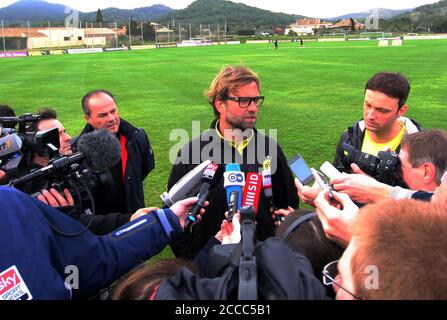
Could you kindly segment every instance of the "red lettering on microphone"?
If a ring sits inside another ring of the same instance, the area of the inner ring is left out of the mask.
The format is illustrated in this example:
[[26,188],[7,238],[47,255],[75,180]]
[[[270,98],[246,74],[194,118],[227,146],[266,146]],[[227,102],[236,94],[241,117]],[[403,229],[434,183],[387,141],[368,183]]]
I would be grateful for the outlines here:
[[262,189],[262,177],[260,174],[254,173],[248,173],[246,179],[246,188],[245,186],[242,202],[242,206],[253,206],[255,210],[255,214],[257,212],[261,189]]

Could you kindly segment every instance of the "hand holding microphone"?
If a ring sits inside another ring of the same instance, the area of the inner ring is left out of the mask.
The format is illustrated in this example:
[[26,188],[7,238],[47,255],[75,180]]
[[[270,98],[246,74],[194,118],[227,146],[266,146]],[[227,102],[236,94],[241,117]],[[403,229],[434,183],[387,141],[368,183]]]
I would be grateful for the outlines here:
[[198,200],[196,204],[192,208],[189,214],[187,215],[184,227],[186,229],[190,228],[190,226],[198,221],[198,216],[200,212],[205,206],[206,199],[209,193],[209,191],[215,175],[219,167],[219,164],[210,163],[206,168],[202,176],[202,184],[198,196]]

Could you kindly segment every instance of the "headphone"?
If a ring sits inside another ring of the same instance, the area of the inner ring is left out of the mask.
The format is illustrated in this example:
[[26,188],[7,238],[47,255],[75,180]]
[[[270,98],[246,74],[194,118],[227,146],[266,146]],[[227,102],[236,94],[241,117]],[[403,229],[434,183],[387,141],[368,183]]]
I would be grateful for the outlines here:
[[286,230],[282,238],[286,242],[288,242],[291,237],[296,229],[304,222],[313,218],[317,216],[317,214],[316,212],[312,212],[304,215],[299,218],[291,223],[291,224]]

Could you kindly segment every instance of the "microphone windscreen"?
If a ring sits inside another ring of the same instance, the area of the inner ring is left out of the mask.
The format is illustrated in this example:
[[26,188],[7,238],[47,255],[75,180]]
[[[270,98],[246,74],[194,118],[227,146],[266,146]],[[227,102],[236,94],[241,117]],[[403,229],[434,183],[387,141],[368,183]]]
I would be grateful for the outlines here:
[[105,129],[91,132],[80,136],[78,144],[78,150],[86,156],[89,167],[96,171],[102,171],[118,164],[121,159],[121,148],[119,140],[116,136]]
[[17,152],[21,150],[22,145],[22,141],[18,135],[17,134],[13,134],[0,138],[0,157],[6,156]]

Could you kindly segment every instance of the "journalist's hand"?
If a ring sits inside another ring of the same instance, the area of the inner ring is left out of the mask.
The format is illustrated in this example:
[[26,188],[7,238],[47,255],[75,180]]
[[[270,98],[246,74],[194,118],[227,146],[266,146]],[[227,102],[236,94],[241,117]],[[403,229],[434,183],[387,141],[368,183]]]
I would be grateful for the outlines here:
[[317,215],[322,225],[326,235],[329,239],[343,246],[347,246],[351,238],[350,226],[359,209],[352,201],[347,194],[341,194],[333,191],[334,199],[342,206],[338,209],[330,204],[329,195],[329,190],[323,190],[318,196],[315,201]]
[[286,218],[287,218],[289,214],[293,213],[295,209],[289,206],[288,207],[287,209],[279,209],[273,212],[272,218],[276,226],[277,225],[278,227],[279,223],[276,220],[275,222],[275,218],[277,215],[284,216]]
[[68,189],[64,189],[64,193],[65,197],[59,193],[56,189],[52,188],[49,191],[45,189],[41,191],[41,195],[40,193],[37,198],[41,201],[52,207],[59,207],[72,206],[74,205],[74,201],[72,196]]
[[4,182],[6,179],[6,173],[4,171],[0,170],[0,184]]
[[383,183],[379,182],[373,178],[369,176],[360,174],[344,174],[330,181],[331,184],[336,191],[348,194],[350,198],[354,201],[365,204],[369,203],[373,203],[381,199],[389,198],[392,191],[392,187]]
[[[182,228],[184,228],[185,221],[188,214],[192,206],[198,202],[198,198],[196,197],[192,197],[177,202],[170,207],[170,208],[176,215],[179,219],[180,225],[181,223]],[[204,214],[206,210],[202,209],[200,210],[200,214],[198,217],[198,223],[201,219],[200,215]],[[209,203],[207,200],[205,204],[206,207]]]
[[304,185],[296,178],[295,179],[295,184],[298,191],[298,195],[301,200],[305,203],[309,205],[314,206],[314,201],[318,195],[321,190],[322,190],[316,182],[312,187],[311,187]]
[[130,221],[132,221],[138,218],[151,212],[152,211],[156,211],[160,209],[156,207],[150,207],[148,208],[142,208],[137,211],[131,216]]

